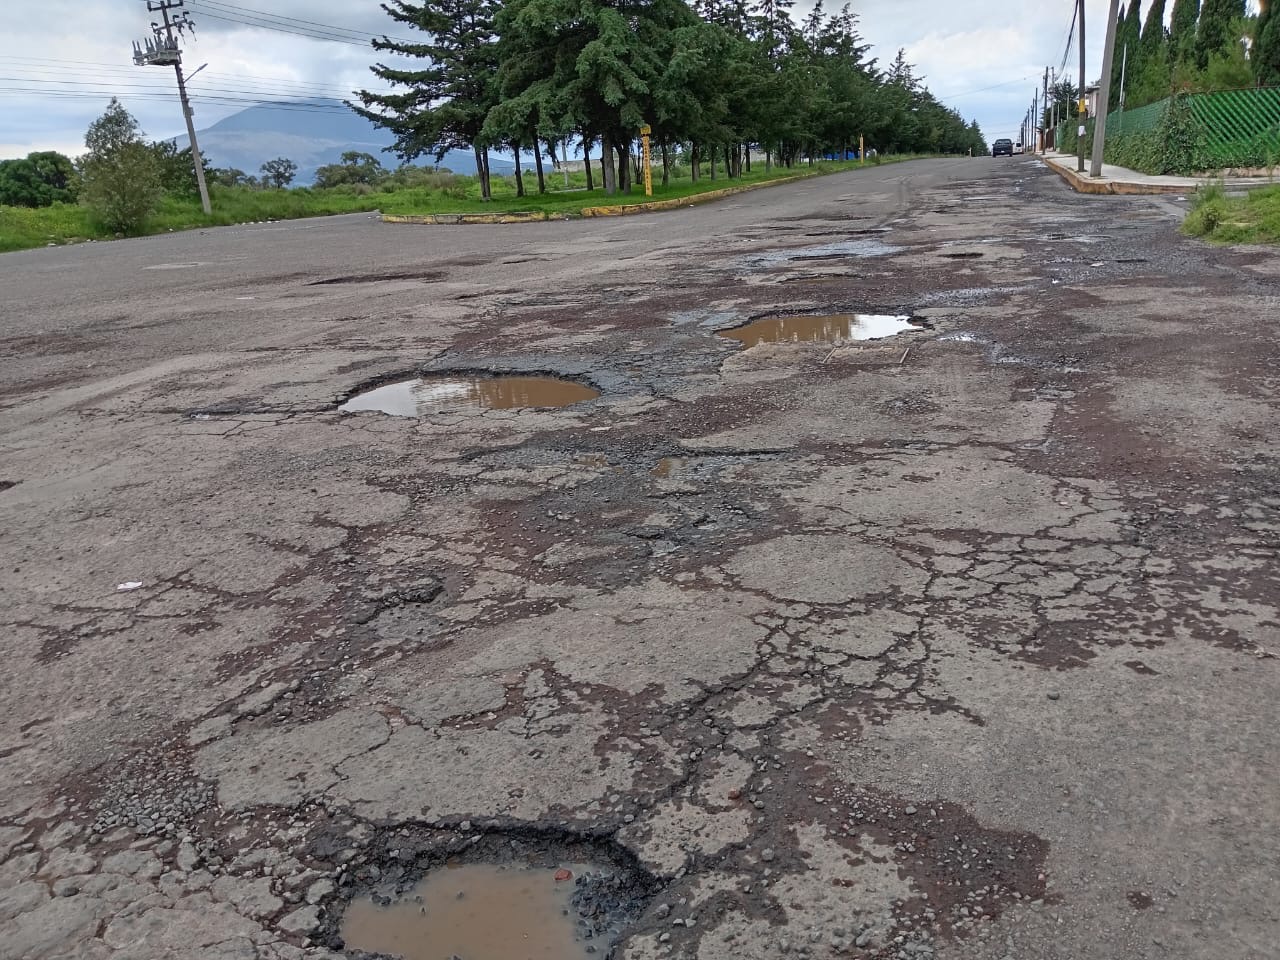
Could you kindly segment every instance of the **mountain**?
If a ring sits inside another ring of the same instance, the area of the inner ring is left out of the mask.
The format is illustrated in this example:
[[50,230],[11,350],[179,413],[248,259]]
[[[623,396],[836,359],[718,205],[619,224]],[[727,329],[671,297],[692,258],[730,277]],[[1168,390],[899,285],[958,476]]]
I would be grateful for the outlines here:
[[[297,101],[258,104],[221,120],[198,133],[202,153],[212,166],[236,168],[256,176],[263,162],[279,157],[291,158],[299,167],[295,184],[304,185],[314,182],[317,167],[337,162],[344,151],[359,151],[375,155],[385,166],[393,168],[399,161],[394,154],[382,152],[395,140],[390,133],[376,126],[335,99],[310,99]],[[474,174],[476,166],[472,152],[452,149],[439,164],[459,174]],[[493,174],[506,175],[514,171],[513,161],[491,155],[490,165]],[[174,138],[179,148],[187,147],[187,137]],[[424,156],[415,162],[429,165],[433,158]]]

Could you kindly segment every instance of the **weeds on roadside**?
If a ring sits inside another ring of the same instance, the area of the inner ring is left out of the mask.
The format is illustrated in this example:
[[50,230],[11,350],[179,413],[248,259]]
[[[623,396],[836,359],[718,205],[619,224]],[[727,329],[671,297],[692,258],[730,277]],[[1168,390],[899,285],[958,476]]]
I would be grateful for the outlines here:
[[1211,181],[1203,186],[1192,198],[1191,207],[1182,228],[1187,235],[1204,238],[1213,242],[1225,243],[1280,244],[1280,185],[1254,189],[1241,198],[1228,196],[1222,181]]

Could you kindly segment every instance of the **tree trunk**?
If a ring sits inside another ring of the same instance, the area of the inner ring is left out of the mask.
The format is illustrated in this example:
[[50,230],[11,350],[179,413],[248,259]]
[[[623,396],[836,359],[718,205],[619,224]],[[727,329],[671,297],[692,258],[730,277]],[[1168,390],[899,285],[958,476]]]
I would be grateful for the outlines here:
[[617,193],[616,166],[614,162],[614,150],[613,145],[609,137],[602,137],[602,169],[605,195],[613,196]]
[[594,191],[594,181],[591,156],[590,155],[591,140],[584,135],[583,142],[584,167],[586,178],[586,184],[588,192]]
[[709,152],[710,174],[710,180],[714,182],[717,178],[716,157],[716,151],[715,147],[712,147]]
[[632,169],[630,149],[630,142],[620,147],[618,154],[618,186],[620,192],[627,194],[631,193],[632,179]]
[[699,183],[701,175],[701,159],[698,144],[692,141],[690,155],[690,174],[692,183]]
[[766,149],[765,156],[765,169],[766,173],[770,173],[772,170],[772,149]]
[[485,154],[479,146],[473,147],[475,157],[476,169],[476,175],[481,187],[481,196],[482,200],[488,200],[490,197],[487,173],[485,162]]
[[515,162],[515,175],[517,190],[517,198],[523,198],[525,194],[521,164],[520,151],[520,145],[518,142],[513,145],[513,149]]
[[538,138],[535,136],[533,141],[535,149],[535,159],[538,188],[538,194],[546,194],[546,186],[544,176],[544,169],[542,153]]
[[744,145],[745,167],[746,173],[751,174],[751,145],[749,142]]
[[662,185],[665,189],[669,185],[670,175],[670,156],[667,145],[665,141],[661,146],[662,167],[663,171],[662,176]]

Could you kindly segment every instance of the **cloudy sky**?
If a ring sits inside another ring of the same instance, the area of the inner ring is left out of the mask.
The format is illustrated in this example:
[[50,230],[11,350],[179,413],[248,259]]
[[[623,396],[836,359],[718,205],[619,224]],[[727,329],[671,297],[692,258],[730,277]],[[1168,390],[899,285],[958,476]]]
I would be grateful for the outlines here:
[[[132,65],[131,43],[150,33],[146,0],[45,0],[36,6],[7,0],[0,5],[0,159],[46,148],[80,153],[85,127],[101,112],[112,95],[119,96],[150,138],[171,137],[184,131],[171,69]],[[189,73],[207,64],[190,82],[200,129],[258,100],[293,100],[310,96],[342,97],[370,82],[368,34],[403,33],[371,0],[190,0],[186,6],[196,24],[196,37],[186,39],[183,58]],[[1058,68],[1063,60],[1074,0],[1019,2],[988,0],[866,0],[852,4],[875,55],[886,65],[901,46],[934,93],[970,119],[977,118],[988,140],[1015,134],[1047,66]],[[1099,74],[1107,0],[1087,0],[1090,77]],[[798,0],[796,14],[807,12],[813,0]],[[1067,60],[1070,74],[1078,56],[1074,48]],[[840,5],[828,0],[828,11]]]

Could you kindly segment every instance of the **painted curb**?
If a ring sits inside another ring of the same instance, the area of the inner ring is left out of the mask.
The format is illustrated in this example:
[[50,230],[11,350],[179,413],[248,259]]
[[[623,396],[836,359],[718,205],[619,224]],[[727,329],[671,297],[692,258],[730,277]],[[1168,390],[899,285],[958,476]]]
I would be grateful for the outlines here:
[[1199,186],[1191,186],[1151,183],[1139,183],[1102,179],[1094,180],[1064,166],[1047,160],[1041,161],[1051,170],[1063,178],[1072,189],[1079,193],[1093,195],[1167,195],[1172,194],[1185,195],[1196,191]]
[[645,213],[667,211],[712,202],[738,194],[831,174],[815,172],[804,173],[759,183],[741,185],[673,199],[629,204],[616,204],[587,207],[577,211],[561,211],[557,212],[535,211],[512,213],[474,214],[432,214],[416,215],[382,214],[381,219],[383,223],[424,225],[476,225],[511,224],[568,220],[582,218],[595,218],[625,216]]
[[380,219],[385,223],[427,225],[509,224],[575,219],[578,215],[571,212],[548,213],[544,211],[529,211],[514,213],[403,215],[383,214]]

